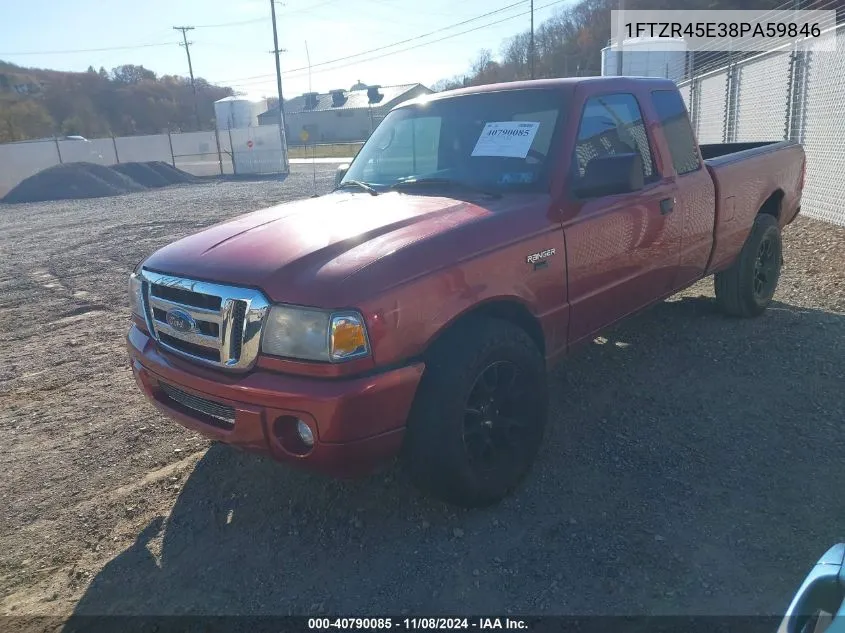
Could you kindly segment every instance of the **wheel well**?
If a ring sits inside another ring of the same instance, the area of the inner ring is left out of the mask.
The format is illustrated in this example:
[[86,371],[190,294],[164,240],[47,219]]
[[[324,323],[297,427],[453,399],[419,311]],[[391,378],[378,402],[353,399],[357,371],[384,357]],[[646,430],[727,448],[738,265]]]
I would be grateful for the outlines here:
[[773,192],[763,204],[757,214],[766,214],[771,215],[777,219],[780,219],[781,206],[784,195],[783,190],[779,189]]
[[498,318],[509,322],[524,330],[536,344],[539,351],[545,356],[546,349],[545,342],[545,336],[539,321],[524,305],[516,301],[508,300],[497,300],[482,304],[462,314],[445,329],[451,329],[472,319],[480,317]]

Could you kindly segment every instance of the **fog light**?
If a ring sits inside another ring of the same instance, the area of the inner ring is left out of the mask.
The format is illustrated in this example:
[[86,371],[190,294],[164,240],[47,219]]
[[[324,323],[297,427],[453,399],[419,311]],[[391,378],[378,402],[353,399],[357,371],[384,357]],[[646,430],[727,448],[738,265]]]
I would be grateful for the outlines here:
[[302,420],[297,420],[297,431],[300,439],[308,448],[313,447],[314,443],[314,438],[313,433],[309,426]]

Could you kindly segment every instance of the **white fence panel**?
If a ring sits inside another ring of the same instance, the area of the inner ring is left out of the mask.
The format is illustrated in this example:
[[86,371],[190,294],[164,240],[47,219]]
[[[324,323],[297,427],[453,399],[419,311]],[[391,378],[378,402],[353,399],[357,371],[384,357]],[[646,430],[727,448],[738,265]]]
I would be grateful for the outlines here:
[[220,157],[218,153],[217,143],[215,132],[196,132],[172,134],[171,139],[175,166],[197,176],[208,176],[220,174]]
[[789,91],[789,71],[790,57],[788,53],[777,53],[740,65],[738,71],[738,109],[736,123],[736,142],[744,142],[782,140],[786,138]]
[[55,141],[42,141],[40,142],[16,143],[0,145],[0,197],[4,196],[10,190],[23,180],[47,167],[60,164]]
[[152,135],[129,137],[116,137],[116,141],[118,157],[121,163],[130,162],[163,161],[169,163],[173,160],[167,134],[159,135]]
[[703,144],[710,143],[722,143],[725,129],[725,110],[727,95],[727,71],[706,77],[698,83],[698,125],[697,133],[698,141]]
[[71,162],[86,162],[107,165],[114,165],[117,161],[112,138],[107,139],[98,139],[85,141],[77,140],[62,140],[58,141],[62,162],[66,163]]
[[807,78],[808,86],[803,141],[807,158],[806,183],[802,198],[802,212],[809,216],[845,226],[845,206],[842,200],[842,192],[845,188],[845,152],[842,147],[845,142],[845,117],[841,115],[845,96],[845,30],[841,28],[837,34],[837,51],[814,51],[810,58]]
[[235,173],[240,174],[263,174],[280,173],[285,171],[284,158],[279,130],[279,126],[259,126],[243,129],[230,129],[234,157]]

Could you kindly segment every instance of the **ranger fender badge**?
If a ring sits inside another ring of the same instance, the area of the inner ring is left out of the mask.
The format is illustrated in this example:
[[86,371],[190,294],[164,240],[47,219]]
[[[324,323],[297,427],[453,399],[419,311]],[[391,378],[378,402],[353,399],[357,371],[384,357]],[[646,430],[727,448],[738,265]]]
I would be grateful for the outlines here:
[[526,257],[526,263],[535,263],[542,260],[547,258],[555,254],[555,250],[556,249],[552,248],[547,250],[531,254]]

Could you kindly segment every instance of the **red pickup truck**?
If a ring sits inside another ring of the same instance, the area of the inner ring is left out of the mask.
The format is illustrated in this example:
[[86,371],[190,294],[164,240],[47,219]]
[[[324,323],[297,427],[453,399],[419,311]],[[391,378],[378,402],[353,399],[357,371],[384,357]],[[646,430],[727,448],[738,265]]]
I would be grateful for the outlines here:
[[547,412],[546,370],[579,343],[592,340],[600,330],[714,273],[716,300],[729,315],[758,316],[772,300],[782,263],[781,231],[798,214],[806,164],[801,146],[790,141],[697,146],[678,88],[668,80],[620,77],[543,80],[476,87],[426,96],[394,107],[368,140],[331,193],[250,213],[167,245],[139,264],[129,282],[132,323],[127,339],[131,365],[141,389],[163,413],[210,438],[340,477],[361,474],[399,454],[417,485],[447,501],[471,507],[493,503],[511,491],[527,473],[541,444]]

